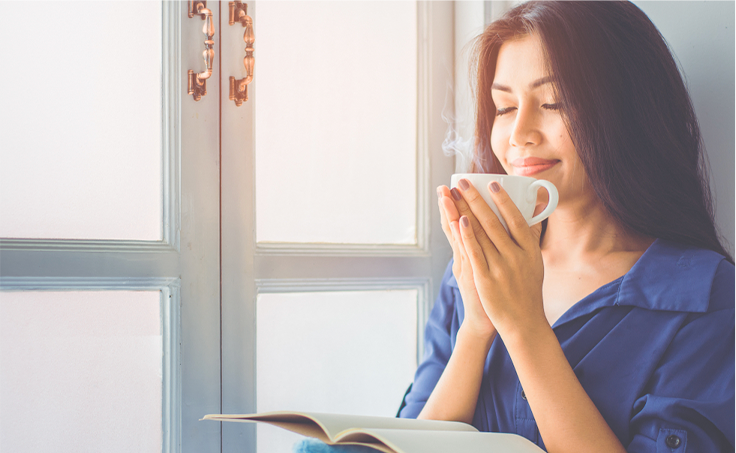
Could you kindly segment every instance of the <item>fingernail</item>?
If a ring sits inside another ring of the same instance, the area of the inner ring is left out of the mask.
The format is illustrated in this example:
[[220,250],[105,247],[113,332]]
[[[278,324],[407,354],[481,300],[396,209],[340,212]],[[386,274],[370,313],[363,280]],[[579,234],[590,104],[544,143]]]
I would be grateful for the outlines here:
[[437,191],[438,198],[442,198],[443,194],[442,196],[442,190],[438,188]]
[[453,198],[457,201],[461,200],[461,196],[459,192],[456,188],[452,188],[451,190],[451,194]]
[[469,187],[469,182],[465,179],[460,179],[459,184],[459,185],[462,189],[463,190],[467,190]]
[[469,221],[467,217],[466,216],[462,216],[460,220],[460,223],[461,221],[463,227],[467,228],[469,225]]
[[493,181],[492,183],[491,181],[490,187],[491,191],[495,193],[499,192],[500,188],[500,186],[497,181]]

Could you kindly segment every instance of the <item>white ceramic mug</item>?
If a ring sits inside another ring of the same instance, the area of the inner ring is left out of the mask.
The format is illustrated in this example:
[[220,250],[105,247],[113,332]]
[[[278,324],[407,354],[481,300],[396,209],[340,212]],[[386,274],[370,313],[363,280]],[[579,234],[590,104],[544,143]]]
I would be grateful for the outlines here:
[[[549,181],[522,176],[516,176],[497,174],[481,174],[453,174],[451,178],[451,188],[456,188],[460,179],[467,179],[473,185],[500,220],[504,228],[508,231],[507,225],[491,197],[488,186],[492,181],[496,181],[503,187],[522,214],[529,226],[539,223],[548,217],[557,207],[559,197],[556,187]],[[537,200],[537,192],[540,187],[545,188],[549,195],[549,201],[546,207],[540,214],[533,216]]]

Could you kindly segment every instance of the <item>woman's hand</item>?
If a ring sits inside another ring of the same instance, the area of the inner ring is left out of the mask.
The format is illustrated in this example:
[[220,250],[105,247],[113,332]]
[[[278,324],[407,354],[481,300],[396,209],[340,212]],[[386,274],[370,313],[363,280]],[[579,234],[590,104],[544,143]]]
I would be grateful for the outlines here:
[[477,228],[477,237],[482,241],[490,243],[490,241],[457,190],[451,191],[445,186],[441,186],[437,189],[442,228],[452,248],[453,254],[453,273],[458,283],[464,306],[465,316],[463,323],[463,329],[475,336],[482,338],[492,337],[496,331],[481,305],[479,296],[476,290],[471,264],[462,244],[459,222],[461,215],[465,216],[471,224]]
[[[523,334],[525,328],[533,329],[541,322],[548,326],[543,307],[542,287],[544,272],[542,257],[539,243],[541,231],[541,224],[530,227],[505,190],[496,182],[492,182],[487,189],[509,228],[508,233],[493,212],[470,182],[464,179],[459,182],[459,190],[473,217],[463,214],[458,224],[463,247],[460,252],[471,266],[476,290],[486,314],[502,336],[514,332]],[[474,226],[474,221],[480,225],[480,234],[478,227]]]
[[[544,314],[542,291],[544,271],[539,241],[541,233],[541,224],[530,227],[502,187],[497,183],[488,186],[491,196],[509,228],[509,234],[469,180],[459,181],[459,190],[473,218],[461,211],[459,224],[461,249],[456,253],[466,257],[471,266],[474,285],[484,310],[502,338],[511,359],[548,451],[567,452],[574,451],[625,452],[624,448],[578,380]],[[462,379],[472,373],[473,392],[465,392],[463,403],[454,405],[466,410],[454,410],[466,418],[443,418],[448,419],[471,420],[475,405],[467,402],[474,396],[477,400],[483,370],[477,353],[463,363],[464,356],[458,358],[452,375],[445,376],[453,363],[452,357],[435,390],[439,387],[443,393],[433,402],[434,392],[427,404],[434,403],[432,409],[437,412],[457,399],[458,389],[464,388]],[[460,335],[452,356],[463,346]],[[475,228],[471,219],[479,223],[482,233]],[[470,374],[466,363],[475,364]]]
[[480,302],[480,298],[476,290],[472,267],[463,245],[458,222],[462,215],[469,223],[473,222],[479,228],[476,237],[482,242],[491,243],[456,188],[451,191],[444,185],[438,188],[439,206],[442,228],[452,247],[454,260],[452,269],[461,293],[465,313],[452,352],[440,378],[418,417],[420,419],[448,420],[472,423],[474,417],[484,371],[485,362],[492,344],[496,336],[496,331]]

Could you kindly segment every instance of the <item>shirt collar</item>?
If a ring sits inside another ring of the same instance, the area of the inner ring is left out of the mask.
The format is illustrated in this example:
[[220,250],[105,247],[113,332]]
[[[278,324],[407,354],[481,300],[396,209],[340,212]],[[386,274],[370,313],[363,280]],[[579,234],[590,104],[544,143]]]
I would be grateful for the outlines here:
[[714,251],[687,246],[658,238],[645,252],[630,270],[622,279],[615,304],[623,306],[634,306],[652,310],[694,312],[702,313],[707,311],[710,300],[711,287],[717,267],[724,257]]

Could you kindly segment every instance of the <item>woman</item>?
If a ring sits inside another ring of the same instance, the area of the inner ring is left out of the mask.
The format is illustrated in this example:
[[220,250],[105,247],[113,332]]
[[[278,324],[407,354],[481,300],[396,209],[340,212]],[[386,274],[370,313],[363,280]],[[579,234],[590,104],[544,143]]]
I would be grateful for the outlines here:
[[[489,26],[476,42],[477,110],[475,171],[531,176],[552,181],[559,190],[559,205],[545,224],[529,228],[501,186],[475,187],[463,180],[452,192],[443,186],[438,191],[443,228],[454,252],[426,330],[425,356],[400,416],[465,421],[482,430],[519,433],[551,452],[734,451],[734,262],[719,242],[714,223],[697,121],[684,83],[662,37],[644,13],[629,2],[530,2],[518,6]],[[509,235],[478,194],[488,189],[510,227]]]
[[[629,2],[543,2],[521,3],[487,28],[475,45],[477,111],[475,172],[532,176],[553,182],[559,191],[559,206],[546,222],[529,228],[501,186],[474,187],[465,179],[456,189],[438,188],[443,231],[452,245],[453,259],[447,269],[425,333],[425,356],[400,412],[400,417],[464,421],[483,431],[518,433],[552,452],[713,452],[734,450],[734,265],[716,234],[697,120],[678,69],[661,35],[643,12]],[[509,226],[509,234],[478,194],[488,189]]]

